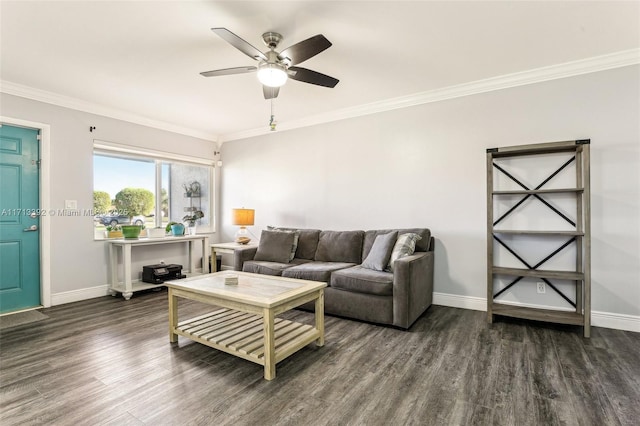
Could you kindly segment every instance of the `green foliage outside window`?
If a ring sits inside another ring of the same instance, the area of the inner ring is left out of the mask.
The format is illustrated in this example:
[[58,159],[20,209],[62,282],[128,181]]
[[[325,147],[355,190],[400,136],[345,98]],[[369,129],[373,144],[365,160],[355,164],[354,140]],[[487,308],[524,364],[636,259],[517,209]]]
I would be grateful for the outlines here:
[[94,191],[93,198],[93,207],[95,214],[104,214],[110,210],[112,203],[112,201],[108,193],[103,191]]
[[116,194],[115,201],[115,208],[126,213],[131,219],[134,216],[142,215],[147,216],[154,210],[155,204],[154,194],[150,190],[139,188],[125,188]]

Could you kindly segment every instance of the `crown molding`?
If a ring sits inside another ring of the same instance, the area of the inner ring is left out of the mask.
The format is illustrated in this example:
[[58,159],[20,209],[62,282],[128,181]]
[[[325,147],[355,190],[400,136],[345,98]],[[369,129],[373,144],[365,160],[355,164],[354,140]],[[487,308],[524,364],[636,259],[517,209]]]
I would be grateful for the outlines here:
[[[602,71],[611,69],[640,64],[640,49],[636,48],[595,57],[490,78],[428,91],[420,92],[414,94],[332,111],[278,124],[278,131],[284,131],[388,111],[478,94]],[[162,130],[215,142],[219,145],[228,141],[243,139],[273,133],[266,126],[222,135],[216,135],[149,118],[126,111],[22,85],[4,80],[0,80],[0,92],[72,109],[125,121]]]
[[0,80],[0,92],[37,101],[71,109],[107,117],[162,130],[215,142],[217,142],[217,135],[199,131],[192,129],[161,121],[152,119],[123,110],[117,109],[71,97],[19,84],[4,80]]
[[[408,107],[494,91],[586,74],[638,64],[640,63],[640,49],[631,49],[610,54],[514,73],[428,91],[420,92],[410,95],[338,110],[286,122],[278,123],[278,131],[284,131],[393,110]],[[220,143],[273,133],[266,126],[244,131],[221,135],[219,139]]]

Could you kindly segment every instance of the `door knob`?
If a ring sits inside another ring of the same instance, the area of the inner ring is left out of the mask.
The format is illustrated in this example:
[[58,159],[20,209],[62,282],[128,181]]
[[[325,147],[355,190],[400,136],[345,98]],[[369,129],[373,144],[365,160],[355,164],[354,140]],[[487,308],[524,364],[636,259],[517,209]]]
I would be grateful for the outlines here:
[[26,232],[30,232],[37,231],[38,229],[37,225],[33,225],[28,228],[26,228],[22,231]]

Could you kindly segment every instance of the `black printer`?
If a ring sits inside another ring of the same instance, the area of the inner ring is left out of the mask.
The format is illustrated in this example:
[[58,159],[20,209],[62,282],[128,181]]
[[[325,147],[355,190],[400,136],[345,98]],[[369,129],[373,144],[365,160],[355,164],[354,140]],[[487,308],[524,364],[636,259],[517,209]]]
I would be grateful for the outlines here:
[[160,264],[143,266],[143,274],[142,278],[143,282],[156,284],[160,284],[165,281],[186,278],[186,275],[182,274],[182,265],[174,264],[164,264]]

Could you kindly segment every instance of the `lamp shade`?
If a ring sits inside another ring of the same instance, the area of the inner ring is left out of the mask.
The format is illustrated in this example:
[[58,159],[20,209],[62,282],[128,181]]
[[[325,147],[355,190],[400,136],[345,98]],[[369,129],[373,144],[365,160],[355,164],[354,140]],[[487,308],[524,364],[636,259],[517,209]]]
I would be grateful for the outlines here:
[[242,226],[254,226],[254,209],[246,209],[243,208],[239,209],[232,209],[233,217],[233,225]]

